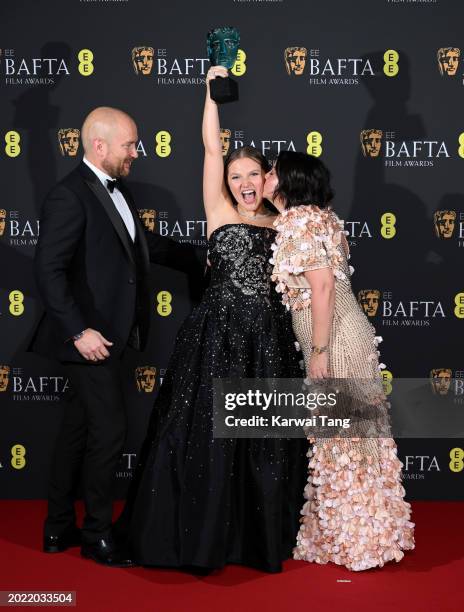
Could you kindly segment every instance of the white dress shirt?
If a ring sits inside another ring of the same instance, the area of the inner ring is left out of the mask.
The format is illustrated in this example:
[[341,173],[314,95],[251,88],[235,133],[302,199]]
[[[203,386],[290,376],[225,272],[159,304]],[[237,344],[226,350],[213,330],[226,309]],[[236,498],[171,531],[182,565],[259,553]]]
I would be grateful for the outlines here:
[[97,176],[107,191],[123,221],[132,240],[135,241],[135,225],[133,217],[129,207],[123,195],[116,186],[111,194],[107,187],[107,180],[113,181],[114,179],[95,166],[84,157],[83,161]]

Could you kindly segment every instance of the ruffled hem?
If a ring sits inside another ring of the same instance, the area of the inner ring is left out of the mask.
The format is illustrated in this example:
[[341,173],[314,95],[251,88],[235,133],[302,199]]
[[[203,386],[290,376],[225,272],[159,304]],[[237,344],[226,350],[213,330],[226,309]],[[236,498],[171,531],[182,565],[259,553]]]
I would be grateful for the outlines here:
[[382,566],[389,561],[400,561],[404,555],[404,550],[412,550],[414,546],[414,523],[410,522],[411,506],[404,499],[405,492],[400,480],[402,464],[398,459],[396,445],[392,438],[378,439],[378,460],[374,461],[362,451],[363,440],[320,440],[307,455],[312,458],[309,463],[310,474],[305,489],[306,502],[301,511],[303,517],[293,554],[294,559],[323,564],[330,562],[344,566],[353,571],[359,571]]

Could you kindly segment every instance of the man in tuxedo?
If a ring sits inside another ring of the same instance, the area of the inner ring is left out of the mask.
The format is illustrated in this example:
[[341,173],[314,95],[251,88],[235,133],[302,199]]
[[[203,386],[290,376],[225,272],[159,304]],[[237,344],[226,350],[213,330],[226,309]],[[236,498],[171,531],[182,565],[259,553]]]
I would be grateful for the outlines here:
[[[44,530],[44,552],[59,552],[80,544],[82,555],[101,563],[120,567],[132,564],[130,558],[115,542],[111,533],[112,507],[111,493],[114,474],[125,439],[126,417],[121,381],[121,358],[127,347],[142,351],[146,344],[149,325],[149,263],[153,262],[192,272],[196,267],[191,248],[144,230],[128,188],[121,179],[129,174],[132,162],[138,157],[136,149],[138,138],[136,125],[128,115],[117,109],[102,107],[92,111],[83,123],[82,136],[85,155],[81,164],[52,189],[43,206],[40,235],[35,254],[36,280],[45,309],[30,346],[31,350],[61,362],[71,384],[62,425],[57,441],[52,466],[47,517]],[[86,514],[81,531],[77,529],[74,505],[75,488],[81,474]]]

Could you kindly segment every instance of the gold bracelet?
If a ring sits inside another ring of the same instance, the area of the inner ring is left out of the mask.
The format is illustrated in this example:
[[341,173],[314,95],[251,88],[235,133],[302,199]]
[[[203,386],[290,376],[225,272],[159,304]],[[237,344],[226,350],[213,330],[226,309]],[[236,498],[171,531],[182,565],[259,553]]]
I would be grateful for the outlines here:
[[316,354],[321,354],[328,351],[328,345],[321,347],[320,347],[313,345],[311,348],[312,353],[318,355]]

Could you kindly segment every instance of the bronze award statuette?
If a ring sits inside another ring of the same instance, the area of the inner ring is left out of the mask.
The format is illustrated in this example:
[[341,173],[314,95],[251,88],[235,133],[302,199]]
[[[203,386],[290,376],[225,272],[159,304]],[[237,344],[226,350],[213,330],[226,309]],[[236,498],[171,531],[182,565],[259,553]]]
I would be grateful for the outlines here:
[[[211,30],[207,36],[207,50],[209,59],[212,65],[220,65],[230,70],[236,62],[240,41],[240,35],[237,29],[232,27],[219,27]],[[216,77],[215,79],[210,81],[210,95],[213,100],[219,104],[222,104],[238,100],[238,83],[231,78]]]

